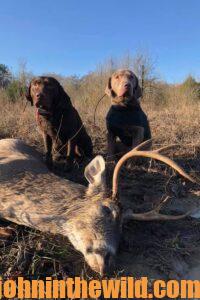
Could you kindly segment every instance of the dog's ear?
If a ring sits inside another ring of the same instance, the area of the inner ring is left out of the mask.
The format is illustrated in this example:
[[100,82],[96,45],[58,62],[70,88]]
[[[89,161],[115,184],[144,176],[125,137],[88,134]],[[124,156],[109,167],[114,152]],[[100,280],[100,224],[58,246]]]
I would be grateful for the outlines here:
[[105,90],[105,94],[109,96],[110,97],[112,97],[112,90],[111,81],[111,77],[109,77],[107,85]]
[[58,107],[60,109],[67,109],[72,106],[71,100],[70,98],[65,91],[63,87],[59,84],[59,97],[56,107]]
[[142,96],[142,92],[141,88],[139,84],[139,81],[137,77],[135,77],[136,81],[136,83],[135,87],[133,91],[134,97],[136,100],[140,98]]
[[31,106],[33,106],[33,100],[31,94],[31,84],[30,82],[29,87],[26,88],[26,92],[25,96],[28,102],[29,100],[31,102]]

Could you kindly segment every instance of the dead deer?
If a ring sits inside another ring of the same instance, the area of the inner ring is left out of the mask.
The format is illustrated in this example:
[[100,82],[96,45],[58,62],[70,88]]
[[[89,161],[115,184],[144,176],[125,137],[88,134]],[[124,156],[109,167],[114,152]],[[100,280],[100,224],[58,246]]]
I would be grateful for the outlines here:
[[163,162],[171,167],[188,180],[195,182],[195,180],[173,161],[160,153],[168,147],[152,151],[140,151],[141,147],[143,147],[145,142],[135,148],[122,157],[116,165],[114,170],[112,196],[108,195],[106,187],[104,175],[105,171],[105,162],[102,156],[96,156],[85,169],[85,175],[90,185],[87,187],[81,185],[59,177],[50,172],[42,162],[38,152],[20,140],[14,139],[5,139],[0,141],[0,217],[11,221],[20,224],[44,231],[62,235],[68,237],[75,248],[82,253],[86,261],[91,268],[102,275],[108,271],[116,254],[120,239],[120,235],[122,224],[129,219],[146,221],[151,220],[177,220],[189,214],[187,213],[178,216],[168,215],[164,215],[159,212],[162,204],[151,211],[143,213],[135,213],[132,211],[123,209],[123,203],[121,203],[118,194],[118,183],[120,171],[124,163],[130,158],[136,156],[149,157]]

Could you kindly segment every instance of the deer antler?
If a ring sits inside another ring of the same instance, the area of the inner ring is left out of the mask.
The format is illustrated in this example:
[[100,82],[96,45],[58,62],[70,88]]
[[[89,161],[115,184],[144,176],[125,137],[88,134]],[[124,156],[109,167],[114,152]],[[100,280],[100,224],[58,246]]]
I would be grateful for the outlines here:
[[146,157],[158,160],[163,162],[171,167],[184,177],[194,183],[197,181],[193,178],[182,169],[179,165],[169,158],[161,154],[160,153],[160,152],[168,149],[175,146],[175,145],[168,146],[162,147],[156,150],[146,151],[139,150],[144,146],[145,146],[151,142],[151,140],[147,140],[136,147],[124,155],[118,162],[115,167],[113,175],[112,196],[113,199],[115,199],[118,191],[118,184],[119,174],[121,169],[123,165],[129,158],[136,157]]
[[159,212],[163,205],[170,197],[168,196],[154,209],[150,211],[143,213],[132,213],[134,212],[130,209],[124,212],[122,216],[122,221],[129,219],[146,221],[159,220],[176,220],[181,219],[191,214],[192,211],[190,211],[184,214],[176,216],[162,214]]

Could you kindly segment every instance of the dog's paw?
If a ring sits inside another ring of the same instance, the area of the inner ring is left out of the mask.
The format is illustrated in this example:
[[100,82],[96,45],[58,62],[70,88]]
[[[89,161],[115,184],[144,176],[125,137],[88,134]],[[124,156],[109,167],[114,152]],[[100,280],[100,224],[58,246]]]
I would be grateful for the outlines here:
[[51,156],[47,155],[45,155],[44,160],[45,163],[49,170],[52,170],[53,166],[53,161]]
[[73,168],[74,161],[70,158],[68,157],[65,162],[64,169],[65,172],[70,172]]

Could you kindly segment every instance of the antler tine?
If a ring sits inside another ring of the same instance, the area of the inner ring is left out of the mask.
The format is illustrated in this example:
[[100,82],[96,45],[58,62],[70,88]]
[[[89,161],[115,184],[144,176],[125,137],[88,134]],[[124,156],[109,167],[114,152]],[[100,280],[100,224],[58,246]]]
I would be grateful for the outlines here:
[[163,162],[171,167],[175,170],[181,175],[190,181],[194,183],[197,183],[197,181],[184,171],[179,165],[169,158],[155,151],[156,150],[150,151],[142,151],[136,150],[139,148],[137,147],[136,147],[124,155],[118,162],[115,167],[113,175],[112,197],[114,199],[115,199],[118,189],[118,183],[119,173],[123,165],[129,158],[134,157],[146,157],[158,160]]
[[140,144],[131,150],[131,151],[134,150],[141,150],[141,148],[143,148],[145,146],[150,145],[153,140],[154,139],[149,139],[145,141]]
[[164,146],[155,150],[153,150],[154,152],[159,153],[160,153],[166,150],[170,150],[168,149],[179,147],[179,145],[177,144],[171,144],[173,145]]
[[170,197],[168,197],[163,201],[154,209],[150,211],[143,213],[133,213],[132,210],[130,210],[126,211],[123,215],[123,221],[128,219],[145,221],[162,220],[164,221],[169,220],[178,220],[184,218],[189,215],[190,215],[192,211],[190,211],[184,214],[176,216],[162,214],[160,213],[159,212],[163,205]]
[[128,212],[124,214],[123,219],[129,219],[136,220],[147,221],[160,220],[158,221],[164,220],[162,221],[171,220],[178,220],[184,218],[192,213],[190,211],[185,214],[180,215],[176,216],[161,214],[155,211],[156,210],[151,210],[151,211],[144,213],[138,213]]
[[166,196],[163,201],[162,199],[159,204],[156,206],[154,210],[157,212],[159,212],[162,207],[171,197],[170,196]]

